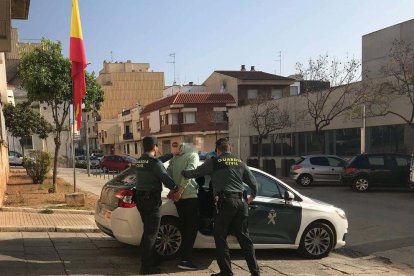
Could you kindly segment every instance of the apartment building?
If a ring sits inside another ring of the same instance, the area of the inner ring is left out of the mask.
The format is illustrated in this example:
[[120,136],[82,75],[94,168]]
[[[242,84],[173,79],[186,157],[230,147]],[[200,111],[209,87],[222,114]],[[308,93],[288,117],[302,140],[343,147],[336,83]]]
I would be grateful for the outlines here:
[[129,60],[126,62],[108,62],[104,61],[103,68],[99,73],[97,81],[102,87],[104,91],[104,101],[97,115],[92,116],[89,125],[82,131],[89,131],[89,137],[91,144],[97,143],[105,154],[114,153],[118,151],[114,145],[119,143],[118,114],[126,110],[139,106],[143,106],[161,98],[164,87],[164,72],[153,72],[150,68],[150,64],[146,63],[134,63]]
[[229,93],[213,93],[205,92],[203,93],[179,93],[162,99],[149,104],[142,108],[137,107],[130,110],[126,110],[120,114],[118,120],[119,124],[118,129],[123,133],[119,136],[122,153],[138,156],[142,154],[141,141],[143,137],[150,135],[156,136],[159,141],[159,148],[161,153],[166,153],[170,152],[171,143],[176,142],[180,143],[185,142],[197,144],[199,150],[203,152],[212,151],[215,147],[215,141],[219,138],[228,137],[228,125],[227,114],[230,109],[236,106],[234,98]]
[[262,97],[278,99],[291,93],[291,85],[295,84],[295,79],[276,75],[260,71],[256,71],[255,67],[251,66],[250,70],[246,70],[245,65],[241,65],[241,69],[237,71],[222,70],[214,71],[203,83],[208,91],[223,93],[228,93],[233,96],[238,106],[248,105],[250,101]]

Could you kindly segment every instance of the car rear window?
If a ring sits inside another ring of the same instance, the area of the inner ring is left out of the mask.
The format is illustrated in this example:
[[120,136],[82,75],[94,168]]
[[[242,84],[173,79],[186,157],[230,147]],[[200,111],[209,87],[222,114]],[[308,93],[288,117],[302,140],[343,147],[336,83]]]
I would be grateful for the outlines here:
[[405,167],[410,166],[410,159],[409,157],[401,156],[395,156],[395,160],[398,166],[401,167]]
[[128,169],[126,170],[116,177],[111,181],[111,185],[116,186],[120,185],[121,186],[133,186],[135,185],[136,175],[135,171],[131,169]]
[[304,157],[300,157],[299,159],[295,161],[295,165],[298,165],[304,161],[306,159]]
[[329,161],[329,165],[333,167],[341,167],[345,166],[346,162],[343,160],[337,158],[331,157],[327,157],[328,161]]
[[367,168],[368,164],[367,157],[363,155],[358,155],[351,158],[348,163],[348,166],[352,167],[361,168],[359,169]]

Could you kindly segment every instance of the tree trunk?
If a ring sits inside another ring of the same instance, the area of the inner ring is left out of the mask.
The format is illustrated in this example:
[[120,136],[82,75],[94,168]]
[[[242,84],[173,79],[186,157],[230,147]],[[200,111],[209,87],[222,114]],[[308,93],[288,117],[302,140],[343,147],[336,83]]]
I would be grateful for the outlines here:
[[262,137],[260,136],[258,136],[258,169],[261,169],[261,161],[262,145]]
[[325,137],[324,132],[320,130],[316,130],[315,133],[317,139],[319,144],[321,147],[321,154],[325,154],[326,153],[325,148],[325,139],[326,141]]
[[60,136],[60,132],[58,132],[54,138],[55,146],[54,158],[53,169],[53,189],[56,194],[57,191],[57,172],[58,154],[60,149],[61,143]]
[[22,150],[22,154],[24,158],[24,148],[23,139],[22,136],[19,140],[20,145]]

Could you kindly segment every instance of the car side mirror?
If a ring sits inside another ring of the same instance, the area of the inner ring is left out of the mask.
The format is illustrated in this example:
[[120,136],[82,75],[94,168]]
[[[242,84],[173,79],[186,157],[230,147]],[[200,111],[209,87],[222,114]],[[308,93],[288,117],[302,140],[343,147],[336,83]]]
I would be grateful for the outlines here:
[[293,201],[294,197],[294,194],[293,193],[289,191],[285,191],[284,198],[285,201]]

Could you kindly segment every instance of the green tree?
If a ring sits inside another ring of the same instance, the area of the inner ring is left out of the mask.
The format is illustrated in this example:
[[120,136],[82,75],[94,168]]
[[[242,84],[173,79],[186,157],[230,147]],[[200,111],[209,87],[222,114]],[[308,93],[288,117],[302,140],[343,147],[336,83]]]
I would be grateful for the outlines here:
[[[47,104],[51,108],[53,121],[52,123],[55,147],[53,166],[53,187],[56,192],[57,165],[58,155],[61,145],[61,137],[62,131],[66,131],[68,126],[67,121],[69,113],[69,108],[73,97],[72,92],[71,67],[70,61],[62,55],[62,48],[60,40],[56,42],[46,39],[42,39],[40,46],[35,48],[31,51],[24,54],[20,62],[19,71],[23,87],[28,93],[29,100]],[[103,99],[103,92],[100,86],[96,82],[93,74],[86,73],[87,93],[85,100],[89,107],[98,110]]]
[[32,135],[37,134],[42,139],[46,139],[52,130],[51,124],[46,121],[40,114],[36,112],[31,108],[29,103],[19,103],[14,106],[11,104],[5,104],[4,109],[5,122],[7,130],[15,137],[20,137],[19,141],[24,155],[24,146],[23,142],[25,138],[31,137]]
[[104,100],[104,92],[101,87],[96,81],[96,78],[94,72],[90,73],[86,72],[86,80],[87,92],[83,100],[83,104],[85,105],[85,110],[88,112],[96,112],[100,110],[101,105]]

